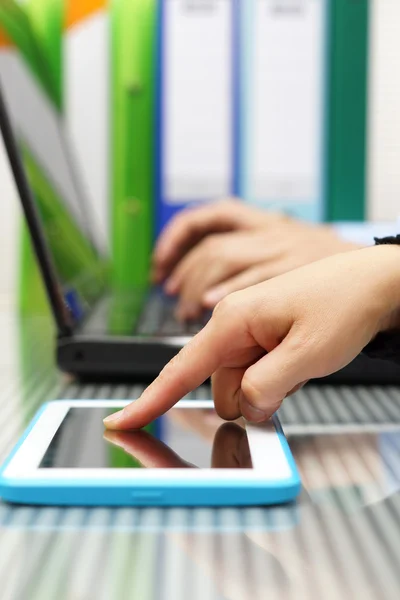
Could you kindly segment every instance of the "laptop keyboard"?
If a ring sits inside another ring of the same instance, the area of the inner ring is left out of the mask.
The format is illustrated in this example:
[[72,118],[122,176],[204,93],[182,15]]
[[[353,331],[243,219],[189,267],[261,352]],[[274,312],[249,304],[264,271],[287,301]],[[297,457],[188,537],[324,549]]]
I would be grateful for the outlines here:
[[111,296],[105,297],[96,305],[85,323],[85,331],[89,333],[109,333],[119,335],[148,336],[157,337],[170,336],[185,337],[194,335],[204,326],[211,316],[210,311],[197,321],[180,322],[176,319],[175,314],[177,304],[176,300],[163,294],[159,289],[155,288],[148,295],[140,310],[139,316],[137,319],[137,301],[133,298],[120,298],[115,303]]
[[176,300],[154,290],[150,295],[136,325],[135,330],[135,335],[158,336],[190,336],[198,333],[210,318],[210,313],[203,315],[201,319],[195,321],[185,322],[181,322],[176,319],[175,314],[177,304]]

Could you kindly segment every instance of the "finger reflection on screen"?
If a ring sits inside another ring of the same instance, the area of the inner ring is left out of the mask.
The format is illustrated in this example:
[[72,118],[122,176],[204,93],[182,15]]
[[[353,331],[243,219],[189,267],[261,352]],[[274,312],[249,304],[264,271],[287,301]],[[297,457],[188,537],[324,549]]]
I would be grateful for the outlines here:
[[[214,408],[211,409],[207,408],[191,408],[190,410],[181,408],[174,408],[168,412],[168,419],[176,423],[185,430],[195,431],[200,436],[211,443],[214,441],[215,434],[219,427],[225,423],[226,421],[219,417]],[[244,427],[244,423],[243,418],[234,422]]]
[[194,466],[185,461],[168,446],[147,432],[143,430],[128,432],[111,431],[109,430],[104,433],[104,439],[121,448],[130,455],[139,461],[142,466],[146,468],[189,468]]
[[220,426],[215,435],[214,439],[212,455],[212,468],[252,468],[250,450],[246,430],[235,423],[228,422]]
[[[108,431],[104,432],[104,439],[123,450],[128,454],[138,460],[144,468],[162,468],[166,469],[181,468],[192,468],[196,466],[186,461],[167,445],[146,431],[141,430],[128,432]],[[210,468],[252,468],[251,459],[246,430],[235,423],[225,423],[216,430],[213,442],[211,463]]]

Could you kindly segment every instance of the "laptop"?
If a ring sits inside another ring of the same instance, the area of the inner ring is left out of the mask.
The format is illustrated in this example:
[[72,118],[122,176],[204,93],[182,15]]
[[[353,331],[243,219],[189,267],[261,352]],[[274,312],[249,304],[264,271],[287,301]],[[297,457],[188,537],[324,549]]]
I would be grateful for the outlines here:
[[[109,264],[104,247],[93,225],[95,221],[90,204],[82,193],[65,130],[48,108],[41,106],[43,99],[30,88],[22,95],[20,83],[17,95],[4,86],[0,88],[0,124],[4,142],[34,249],[57,328],[57,361],[62,370],[78,375],[152,378],[205,323],[206,317],[196,322],[181,323],[174,316],[176,302],[163,294],[159,288],[137,289],[128,294],[114,293],[107,284]],[[33,113],[36,120],[41,119],[38,129],[34,131]]]
[[[23,113],[32,108],[20,92],[14,99],[16,105],[21,97],[19,116],[11,115],[10,105],[0,84],[0,128],[21,203],[57,330],[57,362],[61,370],[78,376],[99,379],[130,379],[151,380],[209,319],[207,313],[198,322],[182,323],[175,318],[175,300],[165,296],[159,288],[150,287],[125,294],[113,292],[107,282],[108,260],[96,233],[90,204],[85,199],[71,160],[72,152],[62,125],[46,122],[47,116],[43,115],[43,122],[36,123],[37,130],[32,132],[32,113],[24,130]],[[350,365],[338,373],[319,381],[334,384],[366,384],[379,383],[400,384],[400,368],[389,363],[360,356]],[[43,173],[57,192],[57,197],[48,198],[43,181]],[[39,104],[34,105],[40,111]]]

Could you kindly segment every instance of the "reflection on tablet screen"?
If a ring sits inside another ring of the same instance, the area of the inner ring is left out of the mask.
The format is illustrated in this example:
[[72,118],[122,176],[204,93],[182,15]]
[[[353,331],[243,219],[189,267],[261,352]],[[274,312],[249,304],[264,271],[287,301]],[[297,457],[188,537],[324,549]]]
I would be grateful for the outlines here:
[[212,409],[191,409],[175,408],[143,430],[128,432],[105,432],[102,420],[115,409],[104,407],[72,407],[69,411],[54,436],[38,468],[197,468],[252,468],[248,441],[246,432],[242,422],[226,423],[220,419]]

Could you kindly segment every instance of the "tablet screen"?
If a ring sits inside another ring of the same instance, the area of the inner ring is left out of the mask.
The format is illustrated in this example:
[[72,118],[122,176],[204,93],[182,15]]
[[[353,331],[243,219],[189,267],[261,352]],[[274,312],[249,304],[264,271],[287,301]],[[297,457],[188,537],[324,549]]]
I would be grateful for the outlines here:
[[46,469],[57,468],[98,469],[111,468],[246,468],[252,468],[252,464],[246,430],[242,421],[227,423],[221,420],[212,409],[196,409],[175,408],[143,430],[128,432],[105,432],[102,420],[116,410],[105,407],[71,407],[55,434],[40,463],[39,468]]

